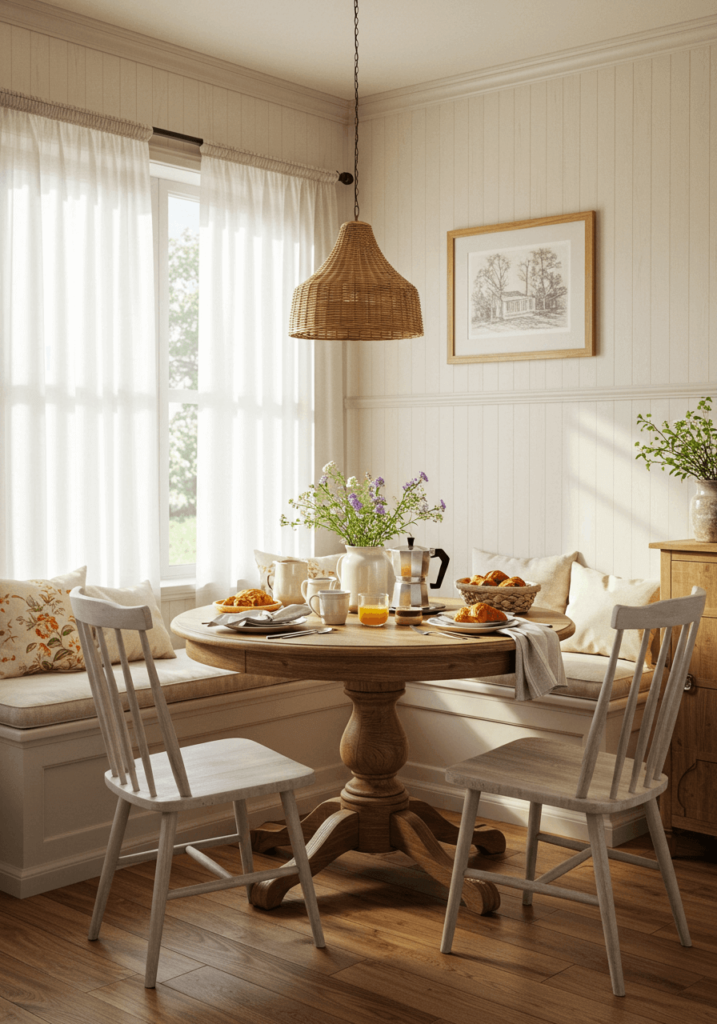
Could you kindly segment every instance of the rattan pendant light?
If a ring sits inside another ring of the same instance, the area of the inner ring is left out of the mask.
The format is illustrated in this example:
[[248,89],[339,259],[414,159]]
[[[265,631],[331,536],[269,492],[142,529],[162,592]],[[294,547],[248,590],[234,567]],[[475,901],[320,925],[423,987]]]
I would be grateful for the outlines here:
[[359,219],[358,188],[358,0],[354,0],[354,31],[355,53],[354,73],[355,111],[354,218],[341,226],[337,240],[328,258],[312,276],[294,290],[289,327],[290,337],[319,340],[381,340],[414,338],[423,336],[422,314],[417,289],[391,267],[379,248],[370,225]]

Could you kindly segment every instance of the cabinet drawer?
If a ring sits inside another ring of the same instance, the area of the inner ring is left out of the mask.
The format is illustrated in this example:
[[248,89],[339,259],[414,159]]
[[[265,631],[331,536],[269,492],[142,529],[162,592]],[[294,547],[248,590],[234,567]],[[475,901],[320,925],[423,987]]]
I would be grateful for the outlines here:
[[694,585],[700,587],[707,592],[707,600],[704,615],[710,617],[717,617],[717,562],[703,562],[685,561],[673,559],[672,563],[671,584],[671,597],[679,597],[689,595]]

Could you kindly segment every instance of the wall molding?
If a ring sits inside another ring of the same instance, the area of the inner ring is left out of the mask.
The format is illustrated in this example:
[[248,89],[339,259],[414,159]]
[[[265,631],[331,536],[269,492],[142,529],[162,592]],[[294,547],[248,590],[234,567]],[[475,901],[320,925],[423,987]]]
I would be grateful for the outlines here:
[[0,0],[0,21],[190,78],[195,78],[205,83],[345,124],[349,117],[349,102],[345,100],[256,71],[149,36],[35,0]]
[[707,17],[589,45],[561,51],[541,57],[515,62],[417,85],[375,94],[361,102],[360,113],[362,121],[484,93],[642,59],[710,43],[717,42],[717,15]]
[[382,395],[366,397],[350,396],[345,399],[345,408],[350,409],[412,408],[532,404],[583,402],[624,401],[645,401],[676,398],[691,399],[707,396],[717,396],[717,381],[704,383],[664,384],[636,386],[619,386],[595,388],[525,390],[519,391],[467,392],[452,392],[425,394]]

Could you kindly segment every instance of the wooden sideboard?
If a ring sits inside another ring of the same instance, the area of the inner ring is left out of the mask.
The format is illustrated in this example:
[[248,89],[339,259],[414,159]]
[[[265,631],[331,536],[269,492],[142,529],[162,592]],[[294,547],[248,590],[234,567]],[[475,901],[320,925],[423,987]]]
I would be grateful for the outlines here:
[[717,836],[717,543],[701,543],[694,540],[654,542],[649,546],[661,550],[661,599],[689,595],[693,586],[701,586],[707,593],[707,601],[691,664],[687,690],[683,697],[665,771],[671,779],[669,787],[660,799],[663,824],[670,835],[673,828]]

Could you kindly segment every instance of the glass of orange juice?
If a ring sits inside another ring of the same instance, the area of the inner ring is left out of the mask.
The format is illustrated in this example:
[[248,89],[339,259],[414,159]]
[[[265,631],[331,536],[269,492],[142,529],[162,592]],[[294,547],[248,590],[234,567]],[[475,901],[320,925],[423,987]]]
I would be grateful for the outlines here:
[[359,603],[358,610],[359,621],[362,625],[376,627],[383,626],[388,619],[389,611],[389,595],[385,593],[359,593],[358,598]]

